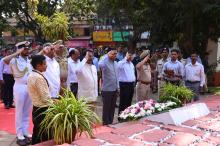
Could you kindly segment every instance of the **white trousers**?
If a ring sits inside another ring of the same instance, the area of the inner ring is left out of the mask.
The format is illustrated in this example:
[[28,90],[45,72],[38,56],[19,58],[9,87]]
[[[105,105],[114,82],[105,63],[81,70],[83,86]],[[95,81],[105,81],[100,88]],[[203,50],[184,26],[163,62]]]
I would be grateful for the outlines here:
[[32,103],[31,99],[28,94],[27,85],[22,83],[17,83],[15,82],[13,90],[15,102],[15,119],[16,133],[18,137],[25,135],[26,135],[30,132],[28,132],[30,118],[30,114],[32,107]]

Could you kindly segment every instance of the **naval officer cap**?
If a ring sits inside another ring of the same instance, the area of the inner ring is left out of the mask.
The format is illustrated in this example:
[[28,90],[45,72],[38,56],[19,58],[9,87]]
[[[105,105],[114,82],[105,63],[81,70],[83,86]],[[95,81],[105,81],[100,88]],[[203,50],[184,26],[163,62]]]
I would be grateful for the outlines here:
[[165,47],[166,48],[162,48],[162,52],[165,51],[169,52],[169,49]]
[[17,48],[18,49],[26,48],[30,48],[30,42],[28,41],[22,41],[24,42],[20,42],[15,45]]

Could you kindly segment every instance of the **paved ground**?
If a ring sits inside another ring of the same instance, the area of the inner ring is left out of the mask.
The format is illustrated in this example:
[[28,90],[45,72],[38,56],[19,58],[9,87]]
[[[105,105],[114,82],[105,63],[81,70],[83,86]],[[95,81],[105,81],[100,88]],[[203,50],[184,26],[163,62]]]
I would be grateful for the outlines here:
[[[180,126],[168,125],[164,125],[160,123],[156,122],[152,122],[147,120],[142,121],[130,122],[112,125],[107,132],[104,132],[95,134],[93,139],[85,138],[80,138],[75,141],[72,145],[83,146],[170,146],[168,145],[175,146],[188,146],[186,145],[195,146],[215,146],[220,145],[220,96],[212,96],[199,102],[205,102],[212,112],[207,116],[196,119],[191,120],[184,123]],[[54,145],[52,141],[48,142],[44,146]],[[43,146],[42,145],[37,146]]]
[[[171,145],[182,145],[180,146],[189,145],[196,145],[203,146],[216,145],[220,144],[220,109],[219,105],[220,101],[220,96],[214,96],[206,98],[208,96],[203,96],[203,101],[207,103],[210,108],[212,112],[208,116],[193,120],[185,122],[182,126],[164,125],[160,123],[147,121],[143,121],[131,122],[127,123],[117,124],[117,113],[114,121],[115,124],[110,127],[101,127],[97,128],[95,133],[94,139],[89,139],[85,137],[77,139],[73,144],[80,146],[95,146],[104,145],[108,146],[112,145],[116,146],[121,145],[131,146],[148,145],[158,145],[162,146]],[[3,131],[0,131],[0,146],[16,146],[15,141],[15,135],[11,135]],[[100,98],[97,108],[97,114],[101,117],[102,106]],[[43,146],[55,145],[51,140],[49,143],[42,144],[38,146]],[[152,95],[151,97],[156,98],[156,95]]]

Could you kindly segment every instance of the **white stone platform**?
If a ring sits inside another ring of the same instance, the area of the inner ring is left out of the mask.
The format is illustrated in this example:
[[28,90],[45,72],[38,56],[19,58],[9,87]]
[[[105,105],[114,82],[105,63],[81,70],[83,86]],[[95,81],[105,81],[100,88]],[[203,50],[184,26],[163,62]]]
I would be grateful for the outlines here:
[[205,103],[197,103],[195,104],[189,105],[179,108],[173,109],[167,112],[155,115],[149,116],[150,117],[146,117],[143,119],[148,119],[152,121],[155,121],[160,122],[165,124],[169,124],[180,125],[186,121],[197,118],[208,115],[210,113],[209,109],[206,105]]

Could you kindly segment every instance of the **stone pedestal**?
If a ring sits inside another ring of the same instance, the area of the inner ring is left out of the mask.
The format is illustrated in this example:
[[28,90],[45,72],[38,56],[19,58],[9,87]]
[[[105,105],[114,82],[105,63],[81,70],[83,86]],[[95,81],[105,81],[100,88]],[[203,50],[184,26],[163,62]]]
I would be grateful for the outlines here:
[[210,112],[208,108],[205,103],[195,103],[197,104],[188,105],[184,107],[173,109],[167,112],[155,115],[150,116],[143,119],[148,119],[148,120],[160,122],[165,124],[169,124],[180,125],[186,121],[189,120],[197,118],[208,115]]

